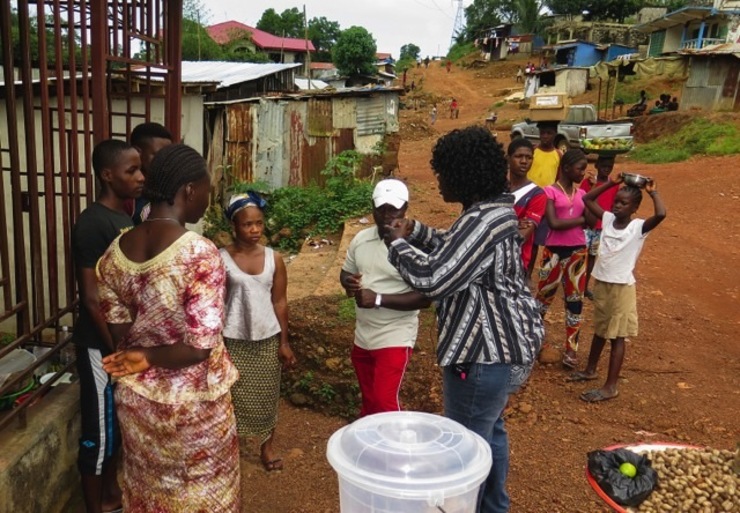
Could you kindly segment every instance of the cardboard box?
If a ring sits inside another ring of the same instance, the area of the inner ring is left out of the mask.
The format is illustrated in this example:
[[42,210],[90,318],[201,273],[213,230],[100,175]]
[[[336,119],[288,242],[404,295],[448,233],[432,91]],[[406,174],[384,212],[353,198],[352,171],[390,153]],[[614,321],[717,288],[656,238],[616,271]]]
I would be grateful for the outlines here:
[[533,121],[562,121],[566,119],[568,113],[569,103],[566,93],[557,93],[541,93],[530,96],[529,113],[529,118]]

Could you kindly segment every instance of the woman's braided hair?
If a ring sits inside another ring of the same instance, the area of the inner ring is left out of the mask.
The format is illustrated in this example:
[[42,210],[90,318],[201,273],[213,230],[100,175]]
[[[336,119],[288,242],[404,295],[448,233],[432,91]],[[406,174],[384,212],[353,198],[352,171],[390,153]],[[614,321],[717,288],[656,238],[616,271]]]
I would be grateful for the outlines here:
[[623,192],[631,196],[632,200],[638,208],[643,198],[643,195],[641,189],[634,186],[626,185],[621,188],[619,192]]
[[560,163],[561,169],[565,169],[566,166],[572,166],[578,162],[583,160],[587,160],[586,154],[582,150],[574,148],[575,149],[568,149],[562,157]]
[[195,150],[184,144],[174,144],[166,147],[157,152],[152,162],[150,171],[146,179],[144,195],[153,203],[167,201],[170,205],[174,204],[174,198],[181,187],[188,183],[197,181],[208,175],[205,159]]

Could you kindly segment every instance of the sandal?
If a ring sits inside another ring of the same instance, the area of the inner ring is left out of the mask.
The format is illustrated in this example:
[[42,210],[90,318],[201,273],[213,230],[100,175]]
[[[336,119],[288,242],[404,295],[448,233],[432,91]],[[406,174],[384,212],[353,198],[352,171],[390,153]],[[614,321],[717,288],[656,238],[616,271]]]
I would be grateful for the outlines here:
[[578,365],[578,361],[576,356],[572,356],[565,352],[562,359],[562,364],[565,369],[576,370]]
[[597,373],[589,374],[583,371],[577,371],[570,374],[566,379],[567,382],[580,382],[596,380],[598,377]]
[[283,462],[282,458],[277,458],[275,459],[266,461],[262,460],[262,464],[266,472],[281,471],[283,470]]
[[617,390],[613,395],[608,395],[600,389],[595,389],[593,390],[587,391],[581,394],[580,397],[581,400],[591,403],[604,401],[618,397],[619,393]]

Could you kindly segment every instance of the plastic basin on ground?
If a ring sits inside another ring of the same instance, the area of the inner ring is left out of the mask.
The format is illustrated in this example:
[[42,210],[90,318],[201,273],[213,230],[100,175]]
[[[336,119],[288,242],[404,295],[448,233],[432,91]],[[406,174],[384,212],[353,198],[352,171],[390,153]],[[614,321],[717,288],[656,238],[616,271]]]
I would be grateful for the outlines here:
[[473,513],[476,509],[478,492],[482,483],[489,474],[492,462],[490,448],[483,438],[456,422],[440,416],[418,412],[390,412],[368,416],[340,429],[331,436],[327,446],[327,459],[339,476],[340,508],[341,513]]

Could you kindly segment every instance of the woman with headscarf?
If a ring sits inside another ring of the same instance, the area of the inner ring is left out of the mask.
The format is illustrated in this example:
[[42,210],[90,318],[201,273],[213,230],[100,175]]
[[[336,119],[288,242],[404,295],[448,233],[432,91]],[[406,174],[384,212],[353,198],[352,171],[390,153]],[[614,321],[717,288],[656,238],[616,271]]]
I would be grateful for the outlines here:
[[287,272],[281,255],[260,243],[264,230],[264,211],[267,203],[257,194],[251,191],[246,194],[238,194],[232,197],[225,213],[233,226],[234,243],[221,249],[227,276],[226,301],[226,317],[224,329],[225,344],[241,376],[232,389],[239,435],[245,437],[258,437],[260,441],[260,459],[267,472],[283,470],[282,459],[276,456],[273,446],[275,428],[277,421],[281,374],[281,368],[292,368],[296,362],[288,337]]
[[225,270],[217,249],[209,240],[185,228],[185,223],[195,223],[201,218],[209,203],[210,180],[204,160],[194,149],[178,143],[160,150],[154,158],[145,185],[145,193],[151,202],[151,214],[142,224],[116,238],[97,266],[100,306],[118,351],[103,359],[105,371],[118,379],[115,395],[123,442],[123,509],[128,513],[146,513],[198,511],[236,513],[240,511],[240,482],[238,440],[230,390],[238,373],[229,358],[222,339]]

